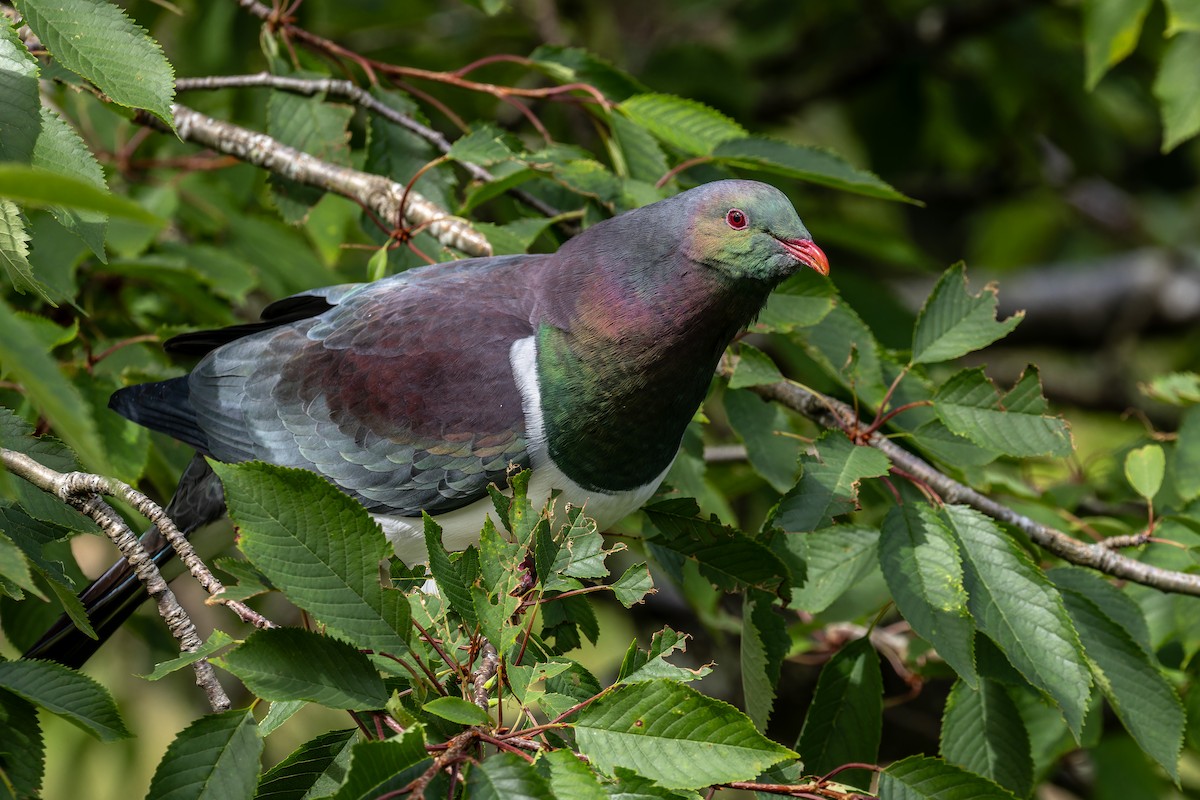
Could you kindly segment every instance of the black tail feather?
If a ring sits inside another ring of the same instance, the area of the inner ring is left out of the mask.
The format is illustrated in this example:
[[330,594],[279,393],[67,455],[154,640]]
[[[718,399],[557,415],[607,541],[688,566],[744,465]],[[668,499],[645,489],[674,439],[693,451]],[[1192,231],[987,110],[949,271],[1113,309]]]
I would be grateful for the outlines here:
[[161,432],[190,445],[201,453],[208,453],[208,439],[198,425],[189,394],[187,375],[165,381],[136,385],[120,389],[110,397],[109,407],[123,417],[148,428]]

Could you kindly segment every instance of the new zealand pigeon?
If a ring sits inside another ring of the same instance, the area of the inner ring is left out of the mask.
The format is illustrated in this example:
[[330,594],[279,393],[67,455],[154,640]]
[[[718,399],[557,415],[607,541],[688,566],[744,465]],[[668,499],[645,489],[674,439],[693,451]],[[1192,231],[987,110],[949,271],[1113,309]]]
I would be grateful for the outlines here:
[[[559,489],[562,501],[585,507],[604,529],[638,508],[655,491],[677,453],[686,426],[703,399],[720,356],[735,335],[759,313],[773,287],[804,265],[827,275],[828,263],[786,197],[771,185],[729,179],[708,184],[594,225],[551,254],[467,259],[415,269],[379,281],[313,290],[269,305],[260,322],[176,337],[167,349],[204,356],[188,376],[121,389],[109,404],[119,415],[192,445],[199,454],[185,472],[167,511],[185,533],[224,515],[221,485],[200,455],[226,462],[257,460],[314,471],[363,504],[378,520],[402,560],[410,564],[426,559],[420,511],[435,515],[452,550],[475,543],[489,507],[488,484],[504,485],[510,463],[531,469],[530,498],[538,506]],[[146,596],[122,561],[80,595],[102,642]],[[25,654],[79,666],[100,646],[64,618]],[[174,553],[152,529],[145,544],[161,564]]]

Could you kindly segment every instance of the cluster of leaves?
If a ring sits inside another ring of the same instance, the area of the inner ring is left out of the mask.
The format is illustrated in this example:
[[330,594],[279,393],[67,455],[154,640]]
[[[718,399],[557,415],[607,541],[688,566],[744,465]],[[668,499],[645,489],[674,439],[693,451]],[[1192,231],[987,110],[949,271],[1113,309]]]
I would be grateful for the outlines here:
[[[1118,588],[1092,572],[1045,564],[1018,532],[964,505],[942,502],[880,451],[862,445],[865,432],[885,430],[949,474],[1050,524],[1093,491],[1111,505],[1065,523],[1083,534],[1140,535],[1146,562],[1195,572],[1200,520],[1200,414],[1194,374],[1161,381],[1147,390],[1186,405],[1177,439],[1129,450],[1123,474],[1087,485],[1055,473],[1040,491],[1023,479],[1023,469],[1072,455],[1071,431],[1048,408],[1035,367],[1003,391],[979,368],[947,365],[1008,335],[1020,319],[995,320],[995,291],[968,292],[963,267],[952,267],[932,289],[904,350],[889,349],[833,286],[804,275],[780,287],[709,410],[743,445],[767,508],[735,514],[736,493],[701,453],[724,429],[698,422],[635,544],[645,557],[612,579],[603,537],[577,509],[553,522],[516,492],[495,498],[497,526],[484,530],[478,548],[447,555],[430,520],[427,535],[434,592],[419,591],[427,576],[395,562],[381,585],[379,567],[390,548],[364,511],[310,475],[260,465],[220,466],[245,560],[223,560],[241,598],[279,592],[317,623],[317,630],[278,627],[237,639],[218,631],[200,653],[160,666],[156,678],[207,655],[271,708],[260,720],[246,710],[201,718],[181,733],[159,766],[151,796],[191,796],[207,786],[226,797],[374,797],[420,786],[443,797],[456,785],[473,797],[690,797],[707,786],[753,781],[838,791],[815,776],[880,758],[885,682],[878,649],[913,682],[950,678],[938,758],[914,756],[890,764],[877,779],[880,798],[1027,797],[1066,752],[1102,741],[1104,700],[1140,749],[1176,782],[1188,722],[1180,692],[1195,704],[1196,600],[1135,586]],[[349,202],[242,166],[224,173],[199,170],[157,185],[140,175],[195,156],[187,145],[163,137],[146,167],[132,167],[136,125],[117,107],[142,109],[170,125],[171,69],[158,47],[115,6],[90,0],[20,0],[16,6],[53,59],[33,59],[11,25],[0,26],[0,90],[7,131],[0,143],[0,257],[27,314],[0,298],[0,403],[0,442],[64,472],[79,466],[71,451],[24,420],[45,420],[88,469],[154,485],[164,495],[188,452],[102,410],[117,386],[177,374],[146,338],[168,335],[183,320],[208,327],[233,322],[233,304],[383,274],[420,263],[417,255]],[[522,63],[563,87],[586,83],[593,91],[574,93],[598,137],[594,148],[538,141],[477,122],[443,154],[414,133],[330,99],[271,91],[253,120],[281,143],[405,183],[425,166],[414,188],[454,213],[475,218],[499,254],[556,246],[565,232],[713,178],[765,174],[876,199],[906,201],[905,195],[828,151],[757,135],[705,104],[656,91],[582,49],[542,46]],[[0,476],[0,607],[6,634],[18,645],[37,635],[61,605],[84,628],[68,539],[95,526],[10,476]],[[679,666],[686,636],[663,627],[644,650],[633,642],[611,683],[602,682],[570,654],[600,632],[593,601],[602,586],[627,608],[651,589],[648,561],[718,629],[739,630],[743,713],[688,686],[710,669]],[[128,735],[109,693],[87,677],[47,663],[0,662],[1,782],[19,797],[38,792],[45,754],[35,709],[59,715],[105,741]],[[816,633],[852,621],[851,642],[827,654],[801,729],[779,744],[767,738],[789,657],[815,647]],[[1170,147],[1195,133],[1195,103],[1184,96],[1196,33],[1182,4],[1173,3],[1160,83]],[[754,392],[783,378],[777,363],[831,394],[854,399],[877,419],[825,432]],[[1086,4],[1090,82],[1128,52],[1149,3]],[[263,740],[308,703],[353,711],[360,729],[323,733],[261,775]],[[272,73],[297,78],[324,76],[328,67],[269,31],[262,37]],[[421,120],[423,107],[399,89],[372,85],[374,99]],[[907,650],[897,652],[877,636],[881,626],[903,629]],[[453,256],[426,232],[410,240],[428,255]],[[465,164],[487,166],[495,180],[464,183]],[[518,190],[562,212],[546,217],[513,196]],[[835,778],[865,791],[872,776],[854,769]],[[56,81],[46,102],[38,78]],[[740,593],[738,613],[719,600]],[[94,153],[118,169],[107,178]]]
[[[1162,53],[1153,90],[1160,104],[1164,130],[1162,148],[1165,153],[1200,133],[1200,103],[1195,77],[1200,70],[1200,9],[1185,0],[1165,0],[1166,24],[1163,36],[1168,40]],[[1141,35],[1144,21],[1151,6],[1151,0],[1121,0],[1114,2],[1091,1],[1084,4],[1084,32],[1087,88],[1094,88],[1110,69],[1132,53]]]

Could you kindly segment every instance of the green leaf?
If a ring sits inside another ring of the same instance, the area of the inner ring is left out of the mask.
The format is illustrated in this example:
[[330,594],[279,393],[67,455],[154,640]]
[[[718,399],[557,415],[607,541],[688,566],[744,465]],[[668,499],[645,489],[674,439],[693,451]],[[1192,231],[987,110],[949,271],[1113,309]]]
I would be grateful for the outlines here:
[[1177,406],[1186,406],[1200,403],[1200,373],[1187,371],[1172,373],[1154,378],[1148,383],[1139,384],[1139,390],[1148,397]]
[[504,134],[498,129],[490,125],[482,125],[456,140],[452,145],[447,155],[451,158],[461,162],[473,163],[485,166],[512,158],[514,154],[504,139]]
[[[345,166],[350,166],[350,153],[348,125],[354,113],[353,107],[324,101],[324,97],[307,97],[275,90],[269,96],[267,106],[267,133],[280,142],[329,163]],[[270,178],[275,203],[285,221],[293,224],[303,220],[312,206],[321,199],[324,191],[274,174]],[[315,77],[308,74],[302,74],[295,77]]]
[[1125,460],[1124,469],[1126,480],[1143,499],[1152,500],[1161,487],[1165,473],[1165,453],[1159,444],[1149,444],[1128,453]]
[[791,641],[784,618],[774,610],[774,597],[763,592],[753,591],[745,594],[743,598],[740,657],[743,693],[747,713],[759,731],[765,731],[772,712],[783,661],[790,648]]
[[257,727],[257,732],[260,737],[265,739],[301,710],[310,705],[307,701],[298,700],[280,701],[271,702],[267,713]]
[[887,456],[875,448],[854,445],[841,431],[828,431],[813,443],[818,455],[803,455],[800,460],[804,470],[801,479],[783,498],[773,512],[769,524],[789,532],[811,531],[828,526],[835,517],[856,510],[858,486],[862,479],[885,476],[891,466]]
[[7,790],[5,797],[40,797],[40,789],[45,769],[45,746],[36,708],[29,702],[8,692],[0,691],[0,730],[4,730],[4,741],[0,748],[0,786]]
[[[419,725],[411,727],[397,740],[359,742],[352,747],[348,773],[344,782],[332,796],[332,800],[371,800],[403,787],[423,772],[430,760],[425,749],[424,729]],[[306,797],[315,796],[310,792]]]
[[1064,457],[1070,454],[1073,448],[1067,425],[1061,418],[1048,414],[1048,408],[1041,394],[1040,379],[1036,368],[1029,366],[1012,390],[1001,398],[994,385],[981,368],[964,369],[949,379],[935,393],[935,410],[948,429],[986,448],[1017,457],[1049,456]]
[[259,762],[263,748],[263,740],[256,734],[254,714],[248,710],[234,710],[202,717],[179,733],[168,748],[156,770],[147,796],[148,800],[236,800],[253,798],[258,780]]
[[968,600],[963,581],[963,569],[954,538],[931,505],[911,502],[891,508],[884,520],[879,550],[880,566],[897,607],[916,633],[931,643],[940,655],[971,688],[977,685],[973,648],[974,625],[968,610]]
[[91,414],[79,392],[61,373],[57,364],[40,344],[30,326],[17,316],[7,304],[0,300],[0,363],[4,364],[8,376],[22,385],[29,400],[51,421],[56,431],[75,451],[88,469],[101,474],[111,474],[113,470],[103,449]]
[[554,220],[550,218],[522,218],[503,225],[499,225],[483,222],[472,222],[473,226],[486,237],[493,247],[493,252],[497,255],[526,253],[537,238],[553,224]]
[[197,650],[157,664],[152,672],[143,676],[146,680],[156,681],[162,678],[213,654],[234,641],[230,635],[218,629],[213,631],[203,645]]
[[968,607],[979,629],[997,645],[1011,663],[1031,684],[1049,694],[1058,705],[1076,737],[1080,735],[1090,693],[1091,678],[1078,637],[1059,595],[1027,553],[999,529],[991,519],[965,506],[945,505],[942,517],[957,540],[964,567],[964,584],[969,596]]
[[257,462],[235,465],[210,462],[223,483],[230,516],[240,530],[239,547],[249,560],[277,586],[292,603],[306,610],[337,635],[364,649],[396,655],[406,653],[411,611],[403,593],[380,585],[379,563],[392,556],[392,549],[379,527],[361,505],[312,472],[277,467]]
[[1148,654],[1152,654],[1154,650],[1146,617],[1141,607],[1127,594],[1101,575],[1091,570],[1069,566],[1059,566],[1048,571],[1047,575],[1059,590],[1070,590],[1084,596],[1097,606],[1105,615],[1118,625]]
[[[307,797],[319,797],[329,793],[320,789],[333,789],[341,784],[346,766],[356,737],[357,729],[328,731],[311,739],[265,773],[260,778],[254,800],[303,800]],[[322,785],[332,782],[332,786]]]
[[672,95],[651,93],[636,95],[618,105],[619,111],[632,121],[648,130],[661,141],[690,155],[699,156],[712,154],[715,148],[723,142],[746,137],[748,132],[738,123],[721,113],[696,101]]
[[547,781],[527,762],[513,753],[501,752],[486,759],[472,767],[467,780],[467,791],[472,800],[548,800],[553,797]]
[[977,775],[981,775],[1022,797],[1028,797],[1033,785],[1033,764],[1029,737],[1017,707],[1002,685],[983,678],[975,690],[962,681],[956,682],[947,700],[940,738],[940,752],[945,759]]
[[595,521],[579,513],[570,525],[564,526],[564,535],[550,572],[577,578],[601,578],[609,576],[609,571],[605,564],[605,560],[614,550],[607,551],[603,549],[603,537],[599,534]]
[[5,18],[0,24],[0,105],[4,110],[4,136],[0,138],[0,161],[13,161],[27,164],[31,159],[34,146],[41,129],[41,107],[38,83],[38,62],[30,54],[18,35],[11,20]]
[[53,662],[32,660],[0,662],[0,687],[58,716],[102,741],[113,741],[132,736],[121,719],[114,701],[105,688],[88,676]]
[[668,678],[676,681],[689,682],[703,677],[711,672],[709,666],[694,670],[672,664],[666,659],[674,652],[686,652],[686,643],[689,637],[673,630],[668,626],[652,636],[649,648],[643,651],[633,642],[623,658],[617,679],[617,683],[630,683],[641,682],[658,678]]
[[37,586],[33,579],[28,559],[20,547],[0,529],[0,592],[19,600],[23,599],[25,590],[44,600],[48,599]]
[[[883,687],[878,657],[867,636],[852,641],[836,653],[822,669],[796,747],[804,762],[806,772],[820,775],[849,762],[873,763],[877,760],[882,727]],[[839,773],[838,781],[855,786],[870,787],[870,775],[859,770]]]
[[[42,109],[42,130],[33,151],[32,166],[89,184],[101,193],[108,194],[108,189],[102,169],[79,134],[50,109]],[[49,210],[62,226],[81,238],[100,261],[106,262],[105,243],[107,217],[102,211],[76,210],[64,205],[52,205]]]
[[990,284],[977,294],[972,295],[967,288],[965,266],[960,262],[943,273],[918,315],[913,336],[911,363],[917,364],[947,361],[985,347],[1009,334],[1023,318],[1024,312],[1018,312],[1004,321],[996,319],[998,297],[996,288]]
[[552,796],[561,800],[605,800],[609,796],[601,785],[598,776],[581,759],[568,749],[560,749],[540,754],[534,767],[541,768],[542,774],[549,773],[549,780]]
[[1182,415],[1178,430],[1176,443],[1173,452],[1172,476],[1176,492],[1184,502],[1189,502],[1200,495],[1200,407],[1194,407],[1186,410]]
[[1133,52],[1141,32],[1143,22],[1150,5],[1150,0],[1085,0],[1083,5],[1084,17],[1084,36],[1086,63],[1086,76],[1085,85],[1088,90],[1093,89],[1109,69]]
[[778,404],[771,403],[751,392],[732,388],[732,381],[730,390],[725,392],[723,400],[730,426],[746,446],[747,455],[753,468],[779,493],[786,492],[794,486],[797,477],[800,442],[793,436],[784,435],[793,432],[788,415]]
[[860,401],[877,407],[888,389],[884,379],[879,345],[871,330],[853,309],[842,300],[838,300],[830,311],[816,323],[797,332],[809,355],[844,386],[851,388]]
[[646,595],[655,592],[654,586],[646,562],[639,562],[629,567],[611,586],[615,597],[624,607],[629,608],[636,604],[641,603]]
[[470,588],[479,578],[479,557],[477,548],[470,547],[457,559],[452,559],[443,546],[441,528],[431,516],[423,513],[424,534],[426,542],[429,569],[441,594],[470,628],[477,624]]
[[740,586],[754,587],[774,592],[789,582],[787,567],[769,548],[739,531],[714,520],[697,519],[699,509],[693,499],[670,499],[651,504],[643,510],[659,534],[646,537],[652,543],[696,561],[702,575],[723,590],[729,591]]
[[846,524],[841,524],[810,532],[782,533],[771,540],[771,548],[781,555],[791,570],[794,584],[789,606],[814,614],[825,610],[866,575],[873,567],[880,533],[872,528]]
[[880,773],[878,791],[879,800],[1019,800],[1015,795],[986,779],[939,760],[920,756],[912,756],[891,764]]
[[755,332],[768,332],[787,333],[819,323],[834,307],[835,288],[830,281],[820,279],[806,270],[789,278],[776,288],[769,297],[766,305],[750,328]]
[[1165,0],[1168,16],[1168,22],[1165,35],[1169,37],[1184,31],[1200,31],[1200,6],[1190,0]]
[[621,101],[634,94],[645,92],[646,88],[637,79],[615,66],[607,60],[581,48],[541,45],[530,54],[528,58],[561,84],[581,82],[589,84],[601,91],[606,97],[615,101]]
[[1200,86],[1194,77],[1200,70],[1200,31],[1193,30],[1176,35],[1167,45],[1153,87],[1153,92],[1160,104],[1164,130],[1162,152],[1168,152],[1200,132]]
[[1151,655],[1136,643],[1129,633],[1102,612],[1098,606],[1082,594],[1069,590],[1062,590],[1062,598],[1081,639],[1095,681],[1125,727],[1143,750],[1162,766],[1175,782],[1179,782],[1179,760],[1184,738],[1186,718],[1183,706],[1173,687],[1161,673]]
[[48,208],[58,206],[67,208],[98,212],[139,222],[156,227],[162,227],[166,222],[130,200],[112,195],[99,189],[90,181],[36,167],[12,164],[0,164],[0,197],[8,198],[18,202],[27,208]]
[[131,21],[119,7],[101,0],[19,0],[16,4],[26,22],[60,64],[96,85],[114,102],[120,105],[149,111],[169,126],[173,126],[174,72],[157,42],[148,36],[145,30]]
[[[610,118],[614,142],[623,158],[625,173],[630,178],[653,184],[669,172],[669,165],[662,148],[653,135],[644,128],[622,115],[613,113]],[[618,167],[618,175],[622,171]]]
[[491,723],[488,713],[477,705],[459,697],[445,696],[436,698],[426,703],[422,707],[425,711],[452,722],[465,725],[486,725]]
[[739,357],[734,372],[729,381],[729,389],[737,389],[779,382],[784,378],[773,361],[767,354],[748,344],[742,343],[738,351]]
[[856,168],[840,156],[822,148],[794,144],[760,136],[747,136],[723,141],[711,152],[717,162],[748,170],[761,171],[881,199],[915,202],[870,172]]
[[29,249],[28,245],[29,237],[17,206],[10,200],[0,198],[0,261],[15,289],[22,294],[31,291],[53,305],[56,305],[48,289],[34,276],[32,267],[28,261]]
[[574,726],[579,751],[602,771],[611,774],[616,767],[627,767],[667,788],[694,789],[737,780],[750,780],[767,768],[796,754],[761,735],[747,717],[730,705],[705,696],[684,685],[664,678],[619,687],[582,710]]
[[388,697],[381,678],[366,656],[346,643],[299,628],[274,628],[255,631],[243,644],[212,662],[234,674],[257,696],[272,701],[303,700],[341,709],[375,709],[384,707]]

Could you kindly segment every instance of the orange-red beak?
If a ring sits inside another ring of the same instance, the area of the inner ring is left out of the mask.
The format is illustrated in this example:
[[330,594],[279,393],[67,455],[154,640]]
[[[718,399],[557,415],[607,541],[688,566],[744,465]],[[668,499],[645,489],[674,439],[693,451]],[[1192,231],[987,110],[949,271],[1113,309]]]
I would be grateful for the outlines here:
[[809,239],[803,239],[789,240],[779,239],[785,250],[794,257],[823,276],[828,276],[830,267],[826,256],[819,246]]

